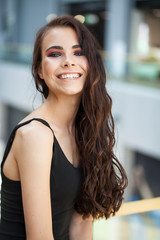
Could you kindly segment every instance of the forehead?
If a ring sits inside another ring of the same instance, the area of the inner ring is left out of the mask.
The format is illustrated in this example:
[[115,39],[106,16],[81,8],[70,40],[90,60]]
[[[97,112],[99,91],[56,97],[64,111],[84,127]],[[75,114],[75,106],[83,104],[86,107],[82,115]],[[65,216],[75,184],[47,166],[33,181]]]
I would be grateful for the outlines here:
[[48,30],[43,39],[42,44],[42,48],[45,48],[52,45],[65,46],[72,46],[76,44],[79,44],[78,38],[76,33],[75,30],[70,27],[65,27],[61,26],[59,27],[54,27]]

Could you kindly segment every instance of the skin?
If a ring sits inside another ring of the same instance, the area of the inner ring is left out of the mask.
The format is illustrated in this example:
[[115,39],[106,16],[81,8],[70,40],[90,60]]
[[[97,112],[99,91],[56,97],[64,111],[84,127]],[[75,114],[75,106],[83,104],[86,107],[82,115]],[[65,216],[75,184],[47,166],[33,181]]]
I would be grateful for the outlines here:
[[[40,78],[44,79],[49,89],[49,95],[45,102],[36,110],[21,121],[23,122],[32,118],[41,118],[47,121],[53,130],[60,145],[68,160],[76,167],[79,165],[77,148],[75,140],[75,131],[74,120],[77,112],[88,70],[88,62],[81,49],[75,31],[68,27],[55,27],[47,32],[42,43],[42,61],[39,70],[39,74]],[[33,121],[17,130],[13,144],[3,167],[4,174],[9,178],[13,180],[21,181],[22,189],[22,194],[24,211],[27,237],[27,240],[53,240],[52,227],[51,207],[50,196],[50,172],[52,156],[52,149],[54,138],[51,130],[39,122]],[[91,240],[92,236],[92,217],[83,220],[81,215],[75,212],[73,215],[70,226],[70,240]],[[78,78],[69,78],[61,79],[62,74],[65,76],[72,73],[77,74]]]

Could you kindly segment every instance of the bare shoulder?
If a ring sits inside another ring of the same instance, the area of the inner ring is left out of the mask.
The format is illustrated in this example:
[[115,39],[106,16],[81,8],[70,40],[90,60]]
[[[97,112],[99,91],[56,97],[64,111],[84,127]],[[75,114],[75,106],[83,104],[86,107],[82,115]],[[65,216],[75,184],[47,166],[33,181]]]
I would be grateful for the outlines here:
[[40,122],[36,121],[33,121],[21,127],[17,130],[16,135],[17,140],[19,140],[23,145],[23,142],[30,141],[38,141],[39,143],[47,141],[47,143],[51,141],[53,144],[53,133],[50,128],[46,126]]
[[[15,144],[15,157],[18,163],[22,158],[24,163],[25,159],[29,162],[31,158],[33,160],[36,161],[36,159],[42,160],[42,161],[48,157],[49,158],[52,152],[53,140],[53,133],[50,128],[49,128],[43,124],[37,121],[33,121],[23,126],[18,129],[16,133]],[[44,159],[43,155],[44,156],[46,157]]]

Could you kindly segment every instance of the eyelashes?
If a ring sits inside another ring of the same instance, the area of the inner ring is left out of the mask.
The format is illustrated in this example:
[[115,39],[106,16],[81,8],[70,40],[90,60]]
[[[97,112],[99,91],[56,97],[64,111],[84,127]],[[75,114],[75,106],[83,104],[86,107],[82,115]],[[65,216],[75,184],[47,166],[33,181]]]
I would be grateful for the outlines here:
[[74,55],[79,56],[84,56],[84,53],[81,49],[80,51],[76,51],[75,50]]
[[[59,57],[63,55],[63,53],[57,51],[54,51],[50,52],[48,55],[47,53],[47,57]],[[73,53],[75,56],[84,56],[84,54],[82,50],[78,50]]]
[[51,52],[46,56],[51,57],[58,57],[62,55],[60,52],[56,52],[55,51]]

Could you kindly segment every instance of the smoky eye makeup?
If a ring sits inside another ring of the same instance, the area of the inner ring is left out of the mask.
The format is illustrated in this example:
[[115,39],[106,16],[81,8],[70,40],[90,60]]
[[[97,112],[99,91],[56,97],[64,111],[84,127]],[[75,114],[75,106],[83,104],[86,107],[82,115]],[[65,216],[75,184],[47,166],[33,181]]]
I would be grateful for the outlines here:
[[82,45],[77,44],[79,45],[73,45],[72,48],[74,50],[74,54],[77,55],[84,55],[84,52],[81,46]]
[[49,57],[58,57],[62,55],[61,51],[60,51],[56,49],[48,49],[50,50],[46,51],[46,56]]
[[62,55],[61,52],[55,51],[52,50],[51,52],[47,53],[47,57],[58,57]]
[[[49,57],[57,57],[62,56],[63,53],[62,52],[63,48],[59,46],[54,46],[53,48],[53,46],[49,48],[46,50],[46,56]],[[76,45],[72,46],[73,51],[73,55],[78,56],[83,56],[84,54],[83,50],[82,49],[79,45]]]
[[82,49],[78,49],[74,51],[74,55],[79,56],[83,56],[84,54],[84,53]]

